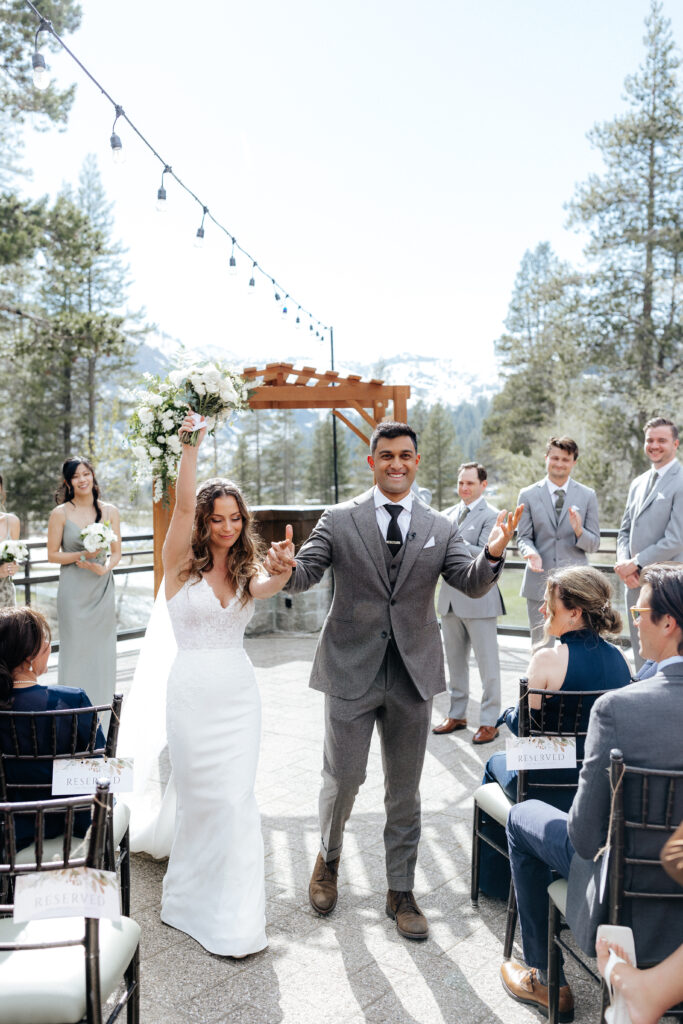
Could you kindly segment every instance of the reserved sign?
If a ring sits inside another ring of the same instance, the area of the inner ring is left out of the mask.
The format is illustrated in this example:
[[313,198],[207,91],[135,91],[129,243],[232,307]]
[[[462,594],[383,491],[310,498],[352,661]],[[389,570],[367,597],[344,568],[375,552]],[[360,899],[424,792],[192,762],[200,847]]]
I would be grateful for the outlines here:
[[111,793],[133,792],[133,758],[87,758],[85,759],[57,759],[53,761],[52,794],[56,796],[67,795],[82,795],[95,793],[97,782],[102,778],[109,779]]
[[544,737],[514,737],[506,739],[506,766],[508,770],[533,769],[576,768],[576,743],[575,738],[542,736]]
[[120,921],[119,889],[116,873],[83,867],[74,867],[51,871],[37,872],[16,875],[13,920],[18,923],[47,918],[76,917],[103,918]]

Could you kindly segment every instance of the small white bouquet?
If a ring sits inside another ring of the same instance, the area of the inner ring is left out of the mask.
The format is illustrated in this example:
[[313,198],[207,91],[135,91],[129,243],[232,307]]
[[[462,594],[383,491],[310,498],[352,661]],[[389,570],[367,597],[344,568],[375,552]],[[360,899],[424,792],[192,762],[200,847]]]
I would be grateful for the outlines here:
[[108,556],[111,551],[111,543],[117,540],[117,536],[114,532],[109,521],[92,523],[80,531],[80,538],[84,546],[85,550],[89,552],[105,551]]
[[198,442],[199,432],[202,426],[206,425],[209,431],[213,431],[217,425],[227,420],[233,411],[245,408],[248,402],[248,393],[246,384],[242,376],[219,363],[205,363],[192,365],[172,372],[169,376],[170,382],[179,388],[184,401],[197,416],[205,418],[205,423],[196,420],[196,429],[190,434],[184,431],[180,438],[182,443],[195,446]]
[[181,450],[178,430],[185,415],[186,403],[181,394],[181,389],[169,380],[145,372],[142,386],[132,394],[137,406],[129,422],[129,433],[123,447],[130,448],[135,459],[135,475],[138,480],[154,479],[153,501],[167,500],[169,486],[176,481]]
[[28,557],[28,550],[25,544],[21,541],[9,539],[5,539],[0,544],[0,563],[6,563],[11,562],[22,563],[27,561]]

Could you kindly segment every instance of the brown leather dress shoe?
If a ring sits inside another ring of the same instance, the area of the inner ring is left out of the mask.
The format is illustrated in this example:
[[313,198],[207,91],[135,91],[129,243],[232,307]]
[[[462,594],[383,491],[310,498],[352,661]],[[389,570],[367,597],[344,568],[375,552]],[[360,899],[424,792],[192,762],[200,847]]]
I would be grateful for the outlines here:
[[447,717],[440,724],[432,729],[432,732],[438,735],[451,733],[455,731],[465,729],[467,725],[466,719],[458,719]]
[[[513,961],[505,961],[501,967],[501,979],[506,992],[514,999],[522,1003],[532,1006],[540,1012],[543,1016],[548,1017],[548,987],[540,983],[536,968],[530,969]],[[570,1024],[574,1019],[574,1001],[569,985],[560,986],[559,1001],[559,1021],[563,1024]]]
[[314,867],[309,885],[309,901],[316,912],[324,916],[330,914],[336,905],[338,896],[337,880],[340,859],[339,857],[327,863],[319,852]]
[[482,744],[494,741],[499,736],[499,730],[494,726],[480,726],[474,735],[472,742],[475,744]]
[[388,889],[386,905],[386,915],[396,921],[398,931],[404,937],[415,940],[424,940],[428,938],[429,928],[426,919],[418,907],[412,892],[400,892]]

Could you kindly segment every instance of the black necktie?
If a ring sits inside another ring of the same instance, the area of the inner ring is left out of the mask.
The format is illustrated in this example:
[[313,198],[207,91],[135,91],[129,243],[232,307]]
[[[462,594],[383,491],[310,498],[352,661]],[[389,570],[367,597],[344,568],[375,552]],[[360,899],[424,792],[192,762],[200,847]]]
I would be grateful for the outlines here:
[[561,489],[557,489],[555,492],[555,497],[556,499],[555,504],[556,520],[560,521],[559,520],[564,505],[565,497],[565,492]]
[[386,540],[392,555],[396,555],[400,549],[403,542],[401,531],[398,522],[398,518],[404,509],[402,505],[390,503],[392,504],[385,504],[384,507],[392,518],[388,526]]

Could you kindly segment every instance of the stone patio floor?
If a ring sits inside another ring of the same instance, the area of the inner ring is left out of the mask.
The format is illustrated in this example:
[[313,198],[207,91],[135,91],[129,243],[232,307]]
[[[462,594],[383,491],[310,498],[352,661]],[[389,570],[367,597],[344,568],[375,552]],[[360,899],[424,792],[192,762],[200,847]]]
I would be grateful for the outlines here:
[[[266,852],[268,949],[239,962],[207,953],[195,940],[159,922],[159,904],[165,864],[140,855],[134,856],[132,916],[141,924],[141,980],[142,1024],[174,1024],[234,1022],[241,1024],[349,1024],[362,1021],[422,1024],[497,1022],[524,1024],[541,1019],[537,1012],[508,998],[499,979],[505,916],[504,903],[481,897],[476,911],[469,900],[472,797],[489,754],[504,747],[504,737],[480,748],[472,745],[473,728],[443,737],[431,735],[422,778],[423,830],[414,892],[430,923],[430,939],[422,944],[403,939],[384,911],[386,888],[383,845],[383,780],[377,736],[373,742],[366,783],[360,791],[347,831],[340,873],[340,894],[337,908],[329,918],[319,918],[308,905],[307,887],[318,844],[317,808],[323,729],[323,697],[306,686],[317,636],[289,634],[248,639],[246,647],[256,669],[263,702],[263,739],[257,786]],[[516,701],[518,679],[528,664],[528,641],[502,637],[500,641],[503,672],[503,707]],[[599,990],[570,963],[566,970],[576,998],[576,1021],[595,1024],[599,1021]],[[137,651],[119,654],[119,680],[124,692],[129,685]],[[479,677],[474,667],[469,722],[478,726]],[[447,711],[447,694],[435,698],[433,719],[436,724]]]

